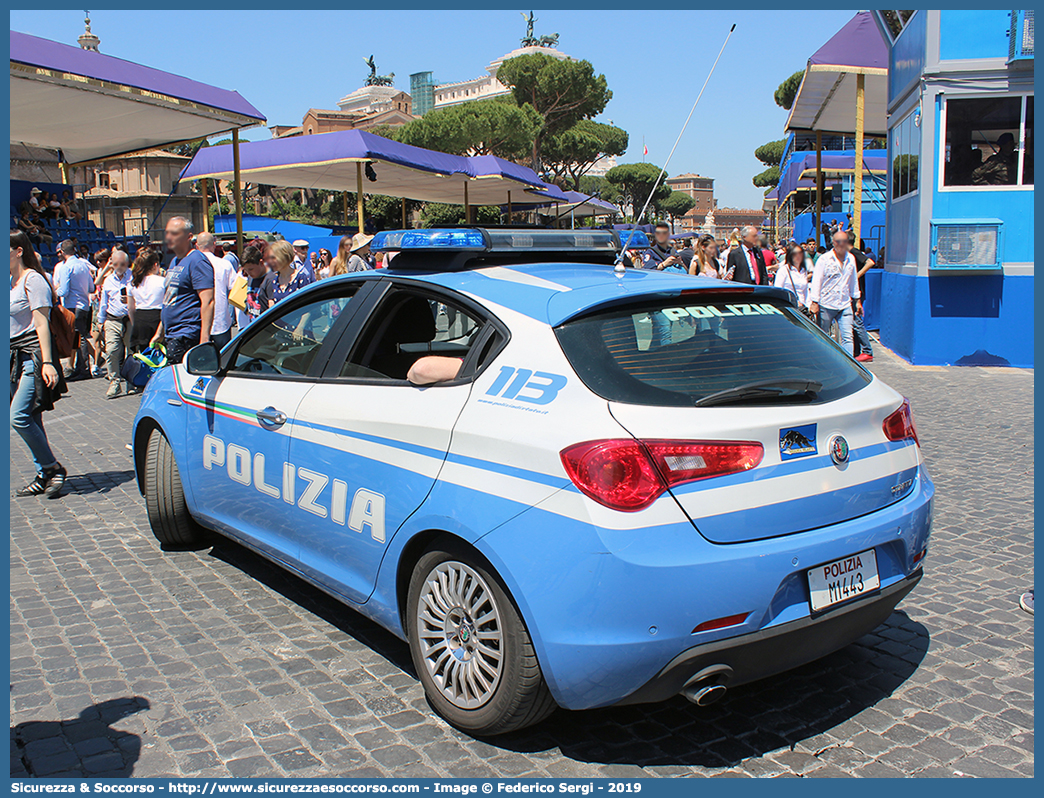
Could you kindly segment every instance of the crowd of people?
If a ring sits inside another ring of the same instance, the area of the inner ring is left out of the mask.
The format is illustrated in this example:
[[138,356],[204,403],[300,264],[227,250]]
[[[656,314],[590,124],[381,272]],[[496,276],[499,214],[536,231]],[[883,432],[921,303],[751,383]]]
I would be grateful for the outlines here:
[[674,247],[669,226],[665,222],[655,225],[652,245],[645,250],[628,250],[630,265],[635,268],[673,272],[754,285],[771,285],[789,290],[796,296],[800,310],[828,333],[837,324],[841,345],[861,362],[873,361],[872,343],[866,330],[862,302],[865,292],[865,274],[877,263],[849,229],[836,222],[828,227],[832,248],[822,247],[811,237],[803,245],[792,239],[770,248],[767,238],[753,224],[734,231],[728,240],[718,240],[708,233],[681,240],[681,248]]
[[36,246],[53,243],[53,237],[44,226],[44,220],[73,220],[82,218],[82,214],[77,211],[69,191],[65,190],[61,198],[55,193],[47,193],[35,186],[31,191],[29,199],[22,202],[19,207],[16,222],[17,229],[26,234],[32,244]]
[[[94,377],[108,379],[107,399],[138,391],[125,380],[124,363],[132,355],[161,347],[167,363],[179,363],[190,348],[208,340],[223,345],[232,339],[233,327],[244,328],[272,306],[319,279],[382,266],[370,253],[371,235],[343,236],[335,258],[325,249],[310,253],[308,241],[250,241],[239,258],[234,247],[224,248],[211,232],[194,233],[191,222],[181,216],[170,219],[164,231],[164,250],[174,255],[165,269],[160,248],[145,245],[132,254],[121,244],[91,254],[89,247],[69,238],[58,243],[59,261],[49,276],[35,248],[52,237],[36,224],[45,213],[65,214],[65,205],[53,195],[48,199],[37,188],[23,205],[17,228],[11,231],[11,289],[10,312],[11,366],[11,424],[30,450],[37,472],[32,482],[15,492],[17,496],[59,496],[68,474],[50,448],[42,416],[68,390],[67,382]],[[53,330],[55,308],[68,310],[79,344],[65,357],[59,357]]]

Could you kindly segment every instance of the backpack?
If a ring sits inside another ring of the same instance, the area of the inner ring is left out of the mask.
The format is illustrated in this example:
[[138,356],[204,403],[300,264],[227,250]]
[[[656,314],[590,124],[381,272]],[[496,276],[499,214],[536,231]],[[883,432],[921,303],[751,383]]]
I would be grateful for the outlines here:
[[158,344],[143,351],[125,359],[121,372],[121,377],[131,385],[138,388],[144,388],[155,371],[167,365],[165,348]]

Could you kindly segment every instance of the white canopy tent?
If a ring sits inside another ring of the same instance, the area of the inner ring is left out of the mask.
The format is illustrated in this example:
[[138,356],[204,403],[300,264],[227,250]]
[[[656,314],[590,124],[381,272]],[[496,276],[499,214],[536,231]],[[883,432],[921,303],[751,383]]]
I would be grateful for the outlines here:
[[[10,35],[10,141],[62,151],[63,166],[81,164],[181,142],[192,141],[230,131],[238,147],[238,129],[265,123],[265,117],[239,94],[111,56],[13,31]],[[240,204],[237,180],[236,202],[238,215]]]
[[[855,135],[856,162],[862,165],[864,136],[887,136],[888,48],[871,13],[863,11],[858,13],[809,59],[801,85],[790,112],[785,130],[796,132],[816,132],[817,161],[822,153],[822,133]],[[853,225],[857,240],[860,232],[862,205],[862,169],[855,169]],[[822,203],[822,171],[817,165],[816,232],[820,230]]]

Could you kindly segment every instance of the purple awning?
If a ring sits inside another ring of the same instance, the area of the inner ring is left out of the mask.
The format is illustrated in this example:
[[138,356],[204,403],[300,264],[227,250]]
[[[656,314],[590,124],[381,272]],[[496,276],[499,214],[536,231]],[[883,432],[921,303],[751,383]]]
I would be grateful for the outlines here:
[[870,12],[864,11],[858,13],[809,58],[799,90],[791,108],[786,127],[789,131],[819,131],[852,135],[856,128],[856,86],[859,75],[864,82],[864,129],[867,136],[883,136],[887,130],[887,77],[889,57],[888,47]]
[[864,11],[858,13],[827,42],[809,58],[809,65],[841,67],[845,71],[888,69],[889,55],[888,48],[870,12]]
[[547,184],[547,189],[540,191],[534,192],[537,196],[544,197],[546,201],[513,204],[513,210],[529,210],[548,207],[554,205],[559,215],[567,215],[571,212],[578,216],[598,216],[621,215],[620,209],[611,203],[584,193],[575,191],[564,191],[551,184]]
[[[273,186],[341,191],[356,191],[357,163],[370,164],[375,181],[364,177],[363,192],[368,193],[455,204],[463,204],[465,183],[468,188],[468,202],[473,205],[503,205],[510,191],[520,200],[532,196],[526,192],[544,190],[545,185],[531,169],[491,156],[466,157],[433,151],[397,142],[360,130],[313,134],[241,144],[240,167],[243,180]],[[230,179],[233,171],[231,146],[225,145],[201,149],[181,173],[180,179],[189,180],[205,178]]]
[[67,162],[72,163],[94,160],[204,137],[265,122],[265,117],[239,94],[128,61],[22,33],[10,31],[11,85],[11,141],[62,150]]

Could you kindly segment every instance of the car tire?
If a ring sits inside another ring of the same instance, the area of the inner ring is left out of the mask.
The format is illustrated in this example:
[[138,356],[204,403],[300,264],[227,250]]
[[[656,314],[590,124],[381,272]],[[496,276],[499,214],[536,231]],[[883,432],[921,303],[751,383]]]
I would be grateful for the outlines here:
[[205,531],[189,514],[179,473],[172,449],[167,439],[159,429],[154,429],[151,433],[147,444],[143,484],[148,519],[154,536],[163,546],[178,547],[190,547],[205,543],[207,536]]
[[412,573],[407,602],[407,630],[413,662],[432,707],[453,726],[477,736],[492,736],[509,732],[538,723],[558,708],[544,679],[528,631],[504,585],[488,562],[474,551],[450,538],[437,541],[418,561]]

